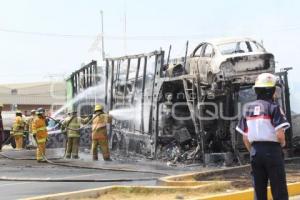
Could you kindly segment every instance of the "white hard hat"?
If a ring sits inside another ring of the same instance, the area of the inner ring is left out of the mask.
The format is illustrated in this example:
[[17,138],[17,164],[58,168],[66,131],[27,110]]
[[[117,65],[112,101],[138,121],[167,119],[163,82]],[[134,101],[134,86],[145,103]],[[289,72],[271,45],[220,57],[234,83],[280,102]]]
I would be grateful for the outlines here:
[[261,74],[257,77],[257,78],[255,82],[254,88],[266,88],[275,87],[276,83],[276,79],[275,75],[268,73],[263,73]]

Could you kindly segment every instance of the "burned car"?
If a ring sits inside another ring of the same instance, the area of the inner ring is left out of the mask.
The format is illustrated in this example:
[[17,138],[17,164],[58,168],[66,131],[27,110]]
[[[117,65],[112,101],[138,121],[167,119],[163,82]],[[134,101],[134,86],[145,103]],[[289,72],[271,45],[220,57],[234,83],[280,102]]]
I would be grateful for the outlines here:
[[[186,64],[178,63],[172,64],[168,66],[168,72],[169,76],[175,76],[182,75],[185,73],[192,75],[199,74],[200,80],[201,83],[210,85],[215,82],[220,82],[225,81],[233,83],[249,83],[253,82],[258,74],[266,72],[273,73],[275,72],[275,63],[273,54],[267,52],[263,46],[255,40],[248,38],[233,38],[229,39],[221,39],[209,40],[206,42],[201,43],[193,50],[191,54],[186,60]],[[177,73],[179,71],[184,73]]]
[[266,51],[261,44],[249,38],[235,38],[233,39],[213,40],[202,43],[196,47],[190,57],[189,64],[191,74],[199,73],[202,82],[209,84],[211,84],[216,81],[250,82],[252,82],[258,74],[265,72],[269,72],[273,73],[275,70],[274,56]]

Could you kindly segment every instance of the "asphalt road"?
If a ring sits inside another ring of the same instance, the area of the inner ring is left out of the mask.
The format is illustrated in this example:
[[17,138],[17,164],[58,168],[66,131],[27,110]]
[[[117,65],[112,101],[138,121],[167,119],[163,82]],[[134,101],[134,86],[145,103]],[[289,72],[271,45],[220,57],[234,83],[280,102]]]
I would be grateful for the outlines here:
[[[76,182],[76,180],[80,181],[84,180],[123,179],[156,178],[160,177],[164,175],[138,172],[125,172],[105,170],[87,169],[82,169],[70,167],[57,166],[46,163],[38,163],[34,160],[11,160],[0,156],[0,178],[8,177],[11,178],[19,178],[28,179],[32,178],[41,179],[64,179],[73,180],[73,182],[50,182],[18,181],[6,181],[0,180],[0,200],[12,200],[50,194],[96,188],[113,185],[155,185],[157,181],[153,180],[146,181],[124,182]],[[57,162],[66,162],[72,164],[78,164],[78,162],[82,165],[94,167],[111,167],[123,169],[127,168],[131,169],[164,172],[171,174],[185,173],[189,171],[195,171],[204,170],[200,167],[184,168],[174,168],[168,167],[164,164],[160,164],[155,162],[136,161],[126,162],[119,159],[109,163],[106,163],[102,161],[94,162],[89,161],[90,155],[81,154],[81,160],[54,161]],[[34,158],[34,152],[28,151],[9,151],[5,153],[9,156],[17,158]],[[290,198],[296,200],[300,200],[300,195],[299,197]],[[57,155],[52,156],[57,158]]]
[[[0,158],[0,176],[3,177],[28,178],[41,178],[72,179],[74,182],[31,182],[9,181],[0,181],[0,200],[10,200],[42,195],[64,192],[75,191],[113,185],[120,185],[124,184],[129,185],[155,185],[155,181],[124,182],[107,182],[103,183],[95,182],[75,182],[77,180],[88,179],[121,179],[150,177],[148,174],[127,172],[116,172],[105,170],[78,169],[74,168],[62,167],[45,164],[40,164],[35,161],[16,161]],[[154,177],[158,175],[151,175],[150,176]]]
[[[156,172],[156,174],[151,173],[118,171],[73,168],[53,165],[46,163],[38,163],[34,160],[35,154],[34,150],[30,151],[26,150],[16,151],[10,149],[6,149],[1,153],[11,158],[34,159],[32,160],[13,160],[7,159],[0,155],[0,177],[19,178],[28,179],[26,178],[55,179],[63,179],[74,180],[74,182],[36,182],[6,181],[0,180],[0,200],[5,200],[16,199],[63,192],[77,191],[79,190],[95,188],[112,185],[156,185],[156,180],[127,182],[76,182],[76,180],[115,179],[127,179],[156,178],[164,176],[167,174],[178,174],[202,170],[203,168],[197,165],[189,167],[174,167],[168,166],[164,163],[143,159],[136,156],[129,158],[125,156],[111,155],[114,161],[110,162],[105,162],[101,159],[96,162],[92,162],[90,153],[80,152],[80,160],[54,160],[54,162],[61,162],[74,165],[78,165],[88,167],[121,169]],[[47,156],[49,159],[58,158],[63,154],[63,149],[47,149]]]
[[[55,193],[66,192],[77,191],[79,190],[95,188],[105,186],[126,184],[124,183],[49,183],[27,182],[1,182],[0,188],[1,194],[0,199],[3,200],[12,200],[41,195],[51,194]],[[134,183],[130,183],[126,185],[129,185]],[[149,184],[148,182],[144,184]]]

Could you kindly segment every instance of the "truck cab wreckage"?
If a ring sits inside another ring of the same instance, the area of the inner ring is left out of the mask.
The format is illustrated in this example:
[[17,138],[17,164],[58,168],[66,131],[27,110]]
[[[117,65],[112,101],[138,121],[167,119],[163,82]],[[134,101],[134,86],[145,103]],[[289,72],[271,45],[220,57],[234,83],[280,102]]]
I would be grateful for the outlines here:
[[[110,126],[110,143],[113,150],[139,153],[155,159],[160,159],[174,163],[179,162],[192,163],[197,161],[206,164],[220,161],[228,165],[237,162],[241,163],[245,162],[246,149],[244,148],[241,135],[236,132],[235,127],[243,111],[243,106],[256,98],[252,87],[258,74],[265,72],[275,73],[275,63],[273,54],[269,53],[257,42],[248,38],[235,38],[231,39],[207,41],[200,44],[192,51],[191,55],[187,56],[188,42],[185,56],[181,58],[170,59],[170,49],[167,59],[165,59],[165,52],[161,50],[148,53],[114,58],[106,58],[105,74],[103,78],[105,85],[105,95],[103,100],[108,111],[119,110],[129,110],[127,118],[116,118]],[[291,114],[288,83],[288,68],[277,73],[278,79],[276,95],[276,99],[281,105],[286,113],[288,120],[291,121]],[[292,128],[286,131],[287,139],[287,149],[292,148]],[[75,80],[76,75],[70,78],[72,87],[76,87]]]

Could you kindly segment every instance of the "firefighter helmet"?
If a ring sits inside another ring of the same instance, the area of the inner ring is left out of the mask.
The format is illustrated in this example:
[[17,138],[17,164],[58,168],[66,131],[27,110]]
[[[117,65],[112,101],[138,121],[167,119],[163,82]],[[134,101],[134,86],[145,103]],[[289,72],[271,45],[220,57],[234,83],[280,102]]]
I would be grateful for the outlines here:
[[41,115],[45,113],[45,110],[42,108],[38,108],[36,111],[37,116],[38,115]]
[[267,73],[263,73],[261,74],[257,77],[257,78],[255,82],[254,88],[268,88],[275,87],[276,83],[276,78],[273,74]]
[[103,109],[103,105],[101,104],[97,104],[95,107],[95,111],[94,109],[95,113],[97,111],[102,111]]

